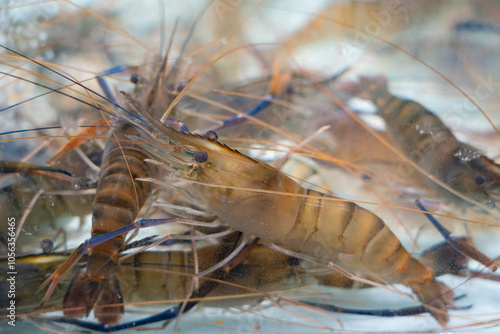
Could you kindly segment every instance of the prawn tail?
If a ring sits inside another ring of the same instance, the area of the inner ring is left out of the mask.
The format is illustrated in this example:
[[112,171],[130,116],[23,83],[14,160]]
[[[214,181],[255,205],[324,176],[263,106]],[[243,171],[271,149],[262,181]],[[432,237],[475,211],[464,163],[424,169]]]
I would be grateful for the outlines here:
[[66,293],[63,301],[64,315],[66,319],[77,319],[89,315],[95,304],[94,314],[100,324],[118,324],[124,312],[122,293],[118,279],[111,273],[108,279],[102,282],[94,282],[89,280],[85,268],[75,274]]
[[84,268],[76,272],[68,288],[63,301],[63,309],[64,315],[66,319],[77,319],[86,316],[90,313],[92,306],[90,308],[87,306],[87,302],[89,293],[87,291],[87,283],[88,281],[86,271]]
[[411,289],[437,321],[444,327],[449,322],[449,316],[447,310],[449,307],[453,307],[454,303],[454,294],[452,289],[440,282],[433,280],[427,280],[422,283],[410,285]]
[[100,293],[94,312],[95,316],[101,324],[118,324],[124,312],[123,297],[119,281],[115,275],[111,274],[107,281],[101,284]]

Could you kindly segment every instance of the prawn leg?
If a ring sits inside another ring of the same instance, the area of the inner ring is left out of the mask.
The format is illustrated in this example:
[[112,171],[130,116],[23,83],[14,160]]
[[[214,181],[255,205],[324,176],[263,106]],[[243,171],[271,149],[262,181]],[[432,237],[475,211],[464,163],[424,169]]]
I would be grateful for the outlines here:
[[101,118],[93,123],[92,123],[90,127],[86,128],[80,132],[77,136],[66,143],[52,158],[47,161],[47,165],[51,166],[54,164],[70,151],[83,144],[89,140],[100,135],[102,135],[108,131],[108,122],[105,118]]
[[129,69],[127,66],[118,66],[102,72],[96,78],[101,89],[104,93],[110,103],[111,102],[114,106],[118,106],[116,100],[113,95],[109,86],[106,81],[103,77],[106,76],[117,73],[123,72]]
[[[105,333],[140,327],[162,321],[166,321],[165,325],[171,320],[175,319],[179,313],[179,307],[175,306],[164,311],[143,319],[136,320],[121,324],[112,326],[95,323],[81,320],[71,319],[66,319],[63,317],[49,319],[61,323],[65,323],[92,330]],[[409,316],[426,313],[429,311],[423,306],[419,306],[396,309],[370,310],[353,309],[341,307],[336,305],[316,303],[304,301],[299,301],[302,303],[325,310],[330,312],[339,313],[374,316],[387,317]],[[188,311],[198,303],[196,302],[190,302],[185,308],[184,313]],[[461,309],[467,309],[471,307],[468,306]]]
[[214,125],[205,127],[197,130],[196,133],[204,133],[208,131],[215,131],[219,130],[238,125],[242,123],[246,120],[246,116],[254,116],[271,106],[273,102],[274,96],[270,94],[268,94],[251,109],[245,112],[245,116],[240,115],[234,116]]
[[[408,316],[421,314],[430,312],[427,308],[423,306],[419,306],[409,307],[397,309],[375,309],[371,310],[353,309],[330,304],[317,303],[305,301],[299,301],[302,303],[310,305],[328,311],[339,313],[374,316],[383,317],[391,317]],[[469,309],[473,306],[469,305],[470,306],[460,307],[461,308],[454,307],[454,309],[460,309],[462,310]]]
[[[61,169],[50,167],[31,164],[21,162],[7,161],[0,161],[0,173],[16,173],[38,175],[42,175],[48,178],[48,177],[54,173],[59,174],[63,174],[70,177],[72,176],[71,173]],[[41,172],[45,172],[47,174],[42,174]]]
[[467,243],[465,239],[461,238],[457,238],[448,230],[441,224],[432,216],[421,202],[420,200],[416,200],[415,203],[422,211],[428,219],[441,234],[445,238],[446,242],[450,244],[453,248],[488,267],[494,272],[495,272],[500,265],[498,261],[491,259],[481,252],[474,247]]
[[[273,83],[281,82],[275,85],[271,84],[270,93],[266,94],[263,99],[256,104],[253,108],[245,112],[245,116],[239,115],[232,117],[223,121],[217,125],[210,126],[197,130],[196,133],[204,133],[208,131],[215,131],[223,129],[237,125],[245,121],[246,116],[254,116],[271,106],[276,95],[279,94],[282,89],[282,79],[278,73],[272,78],[276,78]],[[345,73],[350,69],[348,67],[339,73],[328,79],[328,81],[334,81],[341,77]]]
[[[195,133],[204,133],[208,131],[216,131],[230,127],[238,125],[245,121],[247,116],[255,116],[272,105],[276,95],[280,94],[282,87],[282,78],[280,78],[280,75],[276,75],[275,78],[274,83],[280,82],[279,84],[275,84],[271,83],[270,93],[266,94],[263,99],[256,104],[253,108],[245,112],[244,111],[244,115],[240,115],[234,116],[219,123],[214,125],[205,127],[197,130]],[[350,69],[348,67],[339,73],[328,79],[328,81],[334,81],[341,77],[345,73]]]
[[[72,84],[63,86],[55,89],[47,87],[49,91],[32,97],[21,102],[16,103],[0,109],[0,112],[2,112],[18,106],[24,103],[40,98],[53,92],[56,92],[60,94],[65,94],[61,91],[75,85],[74,83]],[[128,67],[124,66],[119,66],[103,72],[98,76],[94,77],[93,77],[83,80],[79,82],[81,84],[94,79],[98,79],[99,77],[115,73],[122,72],[128,69]],[[114,99],[113,99],[109,101],[114,101]]]
[[[276,74],[271,81],[272,83],[275,77],[274,83],[276,84],[271,83],[270,93],[266,94],[263,99],[256,104],[253,108],[245,112],[244,115],[238,115],[225,120],[218,124],[210,126],[197,130],[196,133],[204,133],[208,131],[215,131],[223,129],[234,126],[240,124],[246,120],[246,116],[254,116],[271,106],[276,95],[279,94],[282,89],[282,79],[279,74]],[[345,73],[350,69],[348,67],[339,73],[328,79],[328,81],[334,81],[341,77]]]
[[33,175],[65,183],[77,183],[82,186],[87,186],[87,184],[81,180],[72,176],[72,174],[62,169],[57,168],[48,166],[43,166],[26,163],[22,162],[12,161],[0,161],[0,174],[17,173],[27,175]]

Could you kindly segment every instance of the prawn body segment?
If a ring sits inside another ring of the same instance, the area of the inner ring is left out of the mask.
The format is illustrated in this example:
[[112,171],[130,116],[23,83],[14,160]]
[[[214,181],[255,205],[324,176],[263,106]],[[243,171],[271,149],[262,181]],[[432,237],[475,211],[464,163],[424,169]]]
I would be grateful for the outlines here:
[[312,197],[303,198],[302,209],[296,219],[294,228],[280,244],[284,247],[327,261],[333,262],[350,271],[357,271],[361,270],[373,278],[379,278],[388,283],[402,283],[406,285],[413,283],[421,283],[432,278],[432,271],[427,269],[404,249],[398,239],[381,219],[370,211],[363,208],[352,202],[338,201],[334,198],[309,189],[306,194]]
[[[136,181],[136,177],[151,176],[150,168],[142,161],[148,157],[134,144],[122,142],[121,147],[114,141],[110,141],[104,153],[105,158],[103,164],[93,208],[92,227],[91,233],[92,237],[118,229],[133,223],[151,190],[150,185]],[[123,243],[125,235],[121,235],[94,247],[90,250],[88,271],[89,279],[98,282],[103,280],[106,276],[113,264],[110,258],[114,260]],[[122,125],[118,131],[123,135],[129,132],[136,133],[136,129],[129,125]]]

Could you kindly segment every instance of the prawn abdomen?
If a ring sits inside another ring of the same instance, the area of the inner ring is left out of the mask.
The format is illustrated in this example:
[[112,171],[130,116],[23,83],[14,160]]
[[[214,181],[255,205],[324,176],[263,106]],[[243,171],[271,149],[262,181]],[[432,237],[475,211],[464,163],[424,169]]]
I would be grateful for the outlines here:
[[310,190],[307,195],[317,195],[306,199],[302,209],[300,218],[291,233],[281,242],[282,246],[304,254],[335,263],[349,271],[362,272],[364,276],[372,277],[379,281],[390,283],[401,283],[411,288],[417,296],[442,325],[448,322],[447,307],[453,304],[453,293],[443,284],[435,281],[433,270],[428,268],[411,256],[391,230],[384,223],[378,216],[352,202],[348,202]]

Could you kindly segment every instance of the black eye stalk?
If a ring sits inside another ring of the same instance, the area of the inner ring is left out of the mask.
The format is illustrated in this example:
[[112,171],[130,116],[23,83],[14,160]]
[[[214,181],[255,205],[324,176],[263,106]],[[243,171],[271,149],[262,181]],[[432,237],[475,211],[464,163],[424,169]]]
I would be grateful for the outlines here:
[[210,130],[206,132],[205,136],[209,139],[214,140],[218,140],[218,135],[215,131],[211,130]]
[[208,154],[205,152],[199,152],[201,151],[194,153],[194,160],[198,163],[203,163],[207,161],[208,159]]

